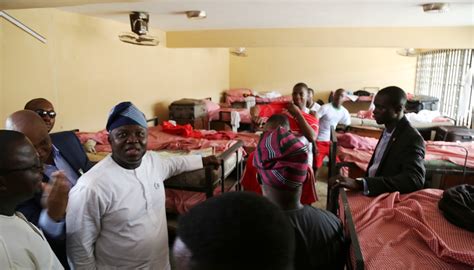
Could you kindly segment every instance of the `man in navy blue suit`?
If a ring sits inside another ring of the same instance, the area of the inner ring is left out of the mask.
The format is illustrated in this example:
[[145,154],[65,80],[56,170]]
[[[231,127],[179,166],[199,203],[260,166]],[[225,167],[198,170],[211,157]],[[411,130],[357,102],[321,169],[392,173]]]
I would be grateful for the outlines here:
[[[29,221],[41,228],[44,232],[53,250],[65,268],[67,268],[67,260],[65,250],[65,229],[64,220],[68,197],[69,190],[74,186],[81,175],[92,167],[78,139],[73,132],[69,131],[48,135],[48,128],[43,120],[36,112],[28,110],[23,110],[14,113],[7,118],[6,125],[7,129],[15,130],[24,133],[33,144],[37,151],[43,164],[43,173],[44,177],[43,182],[43,190],[42,194],[38,194],[32,199],[20,205],[17,210],[23,213]],[[42,197],[45,198],[42,203]]]

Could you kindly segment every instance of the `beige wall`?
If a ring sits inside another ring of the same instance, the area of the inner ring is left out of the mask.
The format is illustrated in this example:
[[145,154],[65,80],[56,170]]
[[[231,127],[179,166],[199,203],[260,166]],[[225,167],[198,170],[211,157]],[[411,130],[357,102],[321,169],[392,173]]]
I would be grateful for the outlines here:
[[317,91],[315,97],[326,100],[330,91],[339,88],[344,88],[350,90],[357,90],[363,87],[382,87],[390,85],[397,85],[409,92],[413,92],[416,67],[416,57],[407,57],[399,56],[394,48],[300,48],[254,48],[248,49],[248,57],[242,57],[230,56],[230,88],[247,87],[260,91],[276,90],[285,94],[289,94],[294,84],[298,82],[304,82]]
[[[51,9],[33,9],[8,12],[47,38],[47,44],[42,44],[10,24],[2,21],[3,36],[0,36],[3,47],[0,52],[1,75],[4,81],[0,84],[4,94],[0,101],[0,126],[4,127],[4,120],[8,114],[22,108],[28,100],[38,97],[44,97],[52,101],[58,113],[56,131],[77,128],[87,131],[101,130],[105,126],[108,110],[119,101],[131,100],[149,117],[156,115],[162,118],[167,118],[167,106],[174,100],[185,97],[194,98],[211,97],[217,101],[221,91],[229,87],[229,55],[227,49],[167,49],[163,43],[158,47],[135,46],[118,41],[117,33],[129,30],[130,25]],[[152,31],[152,35],[158,35],[163,42],[165,34],[159,31]]]
[[186,31],[167,32],[168,47],[292,47],[334,47],[349,48],[356,47],[367,48],[388,47],[411,48],[474,48],[474,26],[466,26],[464,27],[433,27],[369,28],[333,28],[329,27],[323,28],[271,29],[243,29],[221,30]]

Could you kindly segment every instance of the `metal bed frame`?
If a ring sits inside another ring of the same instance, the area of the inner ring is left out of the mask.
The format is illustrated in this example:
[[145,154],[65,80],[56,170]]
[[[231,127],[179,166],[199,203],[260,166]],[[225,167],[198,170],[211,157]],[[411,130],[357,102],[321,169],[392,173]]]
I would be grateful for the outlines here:
[[[220,184],[221,192],[225,192],[226,188],[225,183],[231,172],[226,174],[225,167],[225,161],[235,154],[236,160],[235,168],[236,174],[236,178],[233,182],[231,186],[236,188],[236,190],[241,190],[239,179],[242,174],[243,166],[243,160],[241,156],[240,148],[243,146],[243,142],[239,140],[228,149],[219,155],[215,156],[220,160],[220,167],[221,173],[217,180],[213,180],[213,172],[214,168],[211,166],[207,166],[204,168],[205,172],[205,183],[201,185],[192,184],[181,181],[176,177],[172,177],[164,182],[165,188],[180,190],[199,192],[205,192],[207,199],[213,196],[214,189]],[[188,174],[192,174],[194,172],[188,172]]]

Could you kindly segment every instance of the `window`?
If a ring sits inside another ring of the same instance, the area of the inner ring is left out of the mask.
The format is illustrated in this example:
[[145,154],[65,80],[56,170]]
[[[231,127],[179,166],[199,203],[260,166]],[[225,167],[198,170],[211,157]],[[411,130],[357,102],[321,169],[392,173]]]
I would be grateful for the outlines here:
[[417,64],[415,94],[420,95],[426,95],[436,97],[440,100],[439,107],[440,113],[445,116],[455,119],[457,125],[470,127],[472,122],[474,99],[472,83],[473,75],[472,65],[473,55],[473,49],[450,49],[448,50],[438,50],[421,53],[418,57]]

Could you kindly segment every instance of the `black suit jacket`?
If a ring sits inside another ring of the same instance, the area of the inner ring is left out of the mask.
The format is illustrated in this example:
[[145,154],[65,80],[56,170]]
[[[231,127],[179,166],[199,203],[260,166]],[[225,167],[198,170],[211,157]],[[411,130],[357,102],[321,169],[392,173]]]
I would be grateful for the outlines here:
[[[386,148],[379,166],[374,177],[365,177],[368,186],[369,196],[375,196],[382,193],[399,191],[401,193],[409,193],[423,188],[425,173],[424,161],[425,153],[425,144],[423,139],[417,130],[412,127],[406,117],[403,117],[398,123],[394,131]],[[367,168],[367,173],[374,161],[375,153],[371,159]]]
[[[80,176],[91,168],[92,165],[83,149],[77,136],[71,130],[62,132],[50,134],[52,142],[75,172]],[[42,210],[41,201],[42,193],[37,193],[33,198],[17,206],[17,210],[23,213],[30,222],[38,226],[39,217]],[[66,253],[65,236],[63,235],[56,239],[50,238],[45,231],[45,235],[52,249],[64,267],[68,269]],[[49,178],[44,174],[43,182],[49,182]]]

